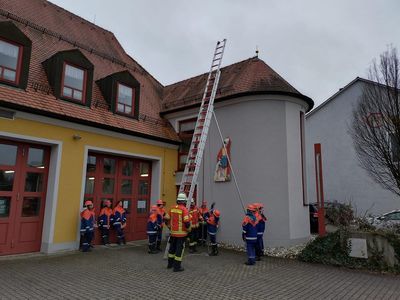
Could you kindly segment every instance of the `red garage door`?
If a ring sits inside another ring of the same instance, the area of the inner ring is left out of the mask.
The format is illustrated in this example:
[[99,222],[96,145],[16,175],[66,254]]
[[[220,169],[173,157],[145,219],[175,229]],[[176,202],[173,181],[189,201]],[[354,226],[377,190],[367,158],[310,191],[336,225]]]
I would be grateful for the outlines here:
[[13,142],[0,139],[0,255],[33,252],[40,251],[42,230],[46,195],[46,189],[48,173],[49,159],[49,148],[44,146],[22,143]]
[[[113,156],[95,153],[88,153],[87,172],[85,190],[85,200],[92,200],[94,204],[96,219],[102,207],[102,202],[107,199],[112,201],[112,207],[114,207],[118,201],[122,200],[124,207],[127,212],[127,225],[125,229],[125,235],[127,241],[146,239],[146,225],[150,202],[151,162],[142,160]],[[95,238],[95,244],[100,244],[100,234],[96,231]],[[115,234],[112,230],[111,235],[111,242],[115,241]]]

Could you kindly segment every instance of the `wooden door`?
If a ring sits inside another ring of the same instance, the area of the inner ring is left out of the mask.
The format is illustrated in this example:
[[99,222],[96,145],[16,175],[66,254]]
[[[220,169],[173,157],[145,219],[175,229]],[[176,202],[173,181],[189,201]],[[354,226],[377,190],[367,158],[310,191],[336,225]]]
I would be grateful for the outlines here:
[[49,163],[50,149],[44,146],[0,140],[0,254],[13,254],[40,251],[46,196]]

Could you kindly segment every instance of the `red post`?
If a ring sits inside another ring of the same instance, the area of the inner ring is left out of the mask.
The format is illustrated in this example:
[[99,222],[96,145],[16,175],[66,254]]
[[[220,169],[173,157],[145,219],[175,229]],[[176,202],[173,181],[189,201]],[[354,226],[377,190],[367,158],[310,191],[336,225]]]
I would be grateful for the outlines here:
[[322,160],[321,144],[314,144],[315,163],[316,185],[316,189],[318,208],[318,231],[320,236],[324,236],[326,233],[325,226],[324,203],[323,183]]

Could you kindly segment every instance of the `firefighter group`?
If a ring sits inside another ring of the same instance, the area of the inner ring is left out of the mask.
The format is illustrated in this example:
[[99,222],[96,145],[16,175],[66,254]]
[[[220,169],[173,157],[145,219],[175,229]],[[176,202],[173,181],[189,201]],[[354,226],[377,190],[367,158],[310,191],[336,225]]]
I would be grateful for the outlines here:
[[[190,209],[186,207],[188,199],[184,193],[179,193],[175,205],[167,212],[164,200],[157,200],[156,204],[151,207],[147,223],[148,249],[148,254],[155,254],[161,252],[161,245],[163,229],[167,225],[170,233],[167,244],[168,256],[168,263],[167,268],[176,272],[183,271],[182,260],[186,243],[188,243],[190,253],[197,253],[197,246],[208,246],[208,255],[213,256],[218,255],[217,233],[220,219],[220,211],[214,208],[214,202],[208,210],[207,202],[203,201],[199,209],[192,199]],[[84,253],[91,250],[94,233],[94,228],[98,226],[101,236],[103,245],[110,245],[110,228],[115,230],[118,244],[125,244],[124,228],[126,227],[126,212],[121,201],[112,209],[110,200],[105,200],[96,222],[92,201],[85,201],[85,208],[81,214],[81,248]],[[246,214],[242,223],[242,239],[246,243],[247,259],[245,264],[251,266],[260,260],[264,252],[263,236],[265,229],[266,218],[263,211],[263,204],[259,203],[247,205]]]

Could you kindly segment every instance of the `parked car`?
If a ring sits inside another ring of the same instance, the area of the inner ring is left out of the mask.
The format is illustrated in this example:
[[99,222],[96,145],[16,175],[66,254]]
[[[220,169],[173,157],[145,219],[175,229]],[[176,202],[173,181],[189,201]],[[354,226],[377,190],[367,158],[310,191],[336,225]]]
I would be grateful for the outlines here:
[[310,225],[310,232],[316,234],[318,233],[318,206],[315,202],[314,204],[309,204]]
[[377,227],[389,227],[395,225],[400,225],[400,210],[395,210],[381,215],[379,216],[374,217],[370,219],[372,225],[376,226]]

